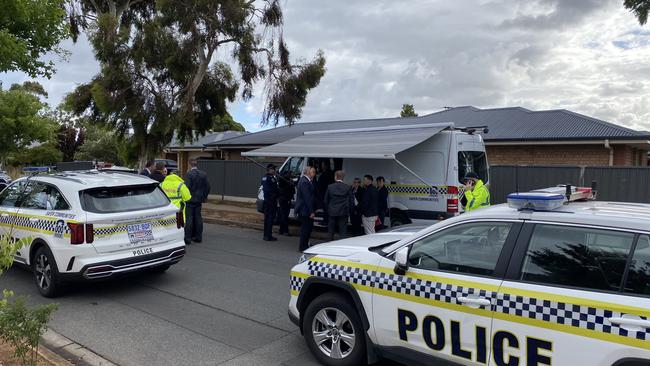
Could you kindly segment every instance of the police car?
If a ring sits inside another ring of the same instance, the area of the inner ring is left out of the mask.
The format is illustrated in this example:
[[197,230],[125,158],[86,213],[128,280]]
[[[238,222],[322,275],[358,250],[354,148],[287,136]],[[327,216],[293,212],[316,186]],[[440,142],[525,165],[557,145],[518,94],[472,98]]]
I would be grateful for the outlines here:
[[416,233],[390,232],[318,245],[307,250],[291,272],[289,317],[301,330],[312,353],[325,365],[361,365],[384,357],[406,364],[519,365],[608,365],[626,366],[650,364],[650,204],[585,201],[569,202],[577,198],[591,198],[593,191],[568,187],[567,196],[552,189],[509,195],[508,204],[495,206],[446,220]]
[[2,235],[25,244],[15,256],[15,262],[29,266],[33,270],[35,283],[42,296],[53,297],[60,293],[65,282],[69,280],[95,280],[129,272],[145,270],[163,272],[182,259],[185,253],[185,245],[183,239],[183,217],[158,186],[157,182],[145,177],[127,173],[84,171],[30,176],[15,181],[0,193],[0,228]]

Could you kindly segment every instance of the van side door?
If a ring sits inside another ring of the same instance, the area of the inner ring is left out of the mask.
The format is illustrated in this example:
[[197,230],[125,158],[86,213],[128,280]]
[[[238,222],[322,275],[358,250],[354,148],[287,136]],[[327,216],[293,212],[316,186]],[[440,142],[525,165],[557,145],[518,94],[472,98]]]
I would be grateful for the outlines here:
[[520,364],[537,365],[612,365],[623,359],[650,359],[650,241],[647,236],[623,230],[556,223],[527,223],[517,244],[504,281],[496,297],[492,340],[495,349],[492,365]]

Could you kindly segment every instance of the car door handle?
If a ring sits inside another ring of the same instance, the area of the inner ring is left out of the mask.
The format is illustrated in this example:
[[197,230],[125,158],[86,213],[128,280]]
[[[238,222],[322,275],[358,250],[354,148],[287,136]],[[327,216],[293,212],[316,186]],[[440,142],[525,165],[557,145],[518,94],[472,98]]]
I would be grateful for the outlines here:
[[9,217],[9,214],[5,213],[1,213],[3,214],[0,214],[0,217],[6,217],[4,218]]
[[615,325],[618,325],[631,327],[650,328],[650,320],[636,319],[632,318],[612,317],[613,318],[608,318],[609,322]]
[[37,222],[40,220],[37,218],[32,218],[34,217],[30,218],[29,217],[29,221],[33,223]]
[[462,297],[462,296],[457,298],[458,302],[462,304],[472,306],[470,305],[479,306],[490,306],[492,302],[488,299],[482,298],[478,298]]

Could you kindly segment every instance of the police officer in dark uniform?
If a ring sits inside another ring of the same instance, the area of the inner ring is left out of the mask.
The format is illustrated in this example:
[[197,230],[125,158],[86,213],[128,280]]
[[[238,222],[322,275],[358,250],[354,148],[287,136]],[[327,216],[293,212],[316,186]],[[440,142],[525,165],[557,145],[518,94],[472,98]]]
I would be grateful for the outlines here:
[[264,197],[264,233],[263,240],[268,241],[277,241],[277,238],[272,236],[272,231],[277,209],[279,193],[279,188],[277,179],[275,175],[276,173],[276,166],[273,164],[267,164],[267,173],[262,178],[262,185]]

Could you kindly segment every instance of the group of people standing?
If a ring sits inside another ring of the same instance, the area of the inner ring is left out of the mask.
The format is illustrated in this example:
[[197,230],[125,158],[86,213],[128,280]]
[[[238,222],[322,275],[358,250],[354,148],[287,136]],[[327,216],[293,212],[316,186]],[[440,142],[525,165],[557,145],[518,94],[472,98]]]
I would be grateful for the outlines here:
[[190,168],[183,180],[175,171],[168,171],[165,163],[161,161],[158,162],[152,161],[147,162],[145,167],[140,174],[148,177],[159,182],[162,189],[173,204],[182,210],[185,224],[184,233],[184,241],[187,246],[193,242],[198,243],[202,242],[203,236],[202,204],[206,202],[211,188],[206,173],[198,169],[196,160],[192,158],[189,162]]
[[267,165],[267,174],[261,179],[264,196],[264,241],[276,241],[278,239],[272,236],[272,230],[276,217],[280,227],[280,234],[289,235],[288,224],[291,202],[295,194],[294,214],[301,223],[300,233],[299,250],[303,251],[308,248],[317,210],[322,208],[325,215],[323,219],[328,228],[329,239],[333,240],[337,230],[340,238],[346,238],[348,234],[348,222],[352,223],[352,235],[373,234],[377,228],[385,226],[385,221],[388,211],[388,191],[383,177],[378,177],[376,187],[372,175],[364,175],[362,186],[360,178],[354,178],[352,186],[345,183],[345,171],[332,171],[327,164],[322,163],[320,175],[314,166],[306,166],[295,188],[291,176],[288,172],[277,178],[276,173],[276,166],[272,164]]

